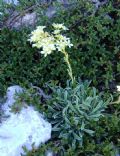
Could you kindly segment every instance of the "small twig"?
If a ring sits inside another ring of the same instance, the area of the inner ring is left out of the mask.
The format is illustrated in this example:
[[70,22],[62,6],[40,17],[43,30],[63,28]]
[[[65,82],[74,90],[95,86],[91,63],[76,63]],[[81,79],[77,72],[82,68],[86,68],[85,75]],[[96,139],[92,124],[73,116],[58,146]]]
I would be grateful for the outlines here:
[[11,28],[13,24],[14,26],[14,23],[24,16],[24,15],[30,11],[35,9],[36,7],[36,5],[34,5],[32,6],[27,8],[23,11],[21,13],[15,12],[11,15],[10,19],[9,19],[5,22],[5,26],[10,27]]
[[41,96],[46,100],[51,99],[51,96],[45,94],[43,90],[40,88],[36,86],[31,85],[33,86],[32,87],[33,89],[37,89],[40,96]]

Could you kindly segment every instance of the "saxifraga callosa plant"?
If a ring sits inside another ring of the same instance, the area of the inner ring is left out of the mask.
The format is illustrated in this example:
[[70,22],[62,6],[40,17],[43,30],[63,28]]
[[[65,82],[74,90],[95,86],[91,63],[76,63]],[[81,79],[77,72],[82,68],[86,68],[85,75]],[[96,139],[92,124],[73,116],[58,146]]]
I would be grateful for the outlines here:
[[86,133],[93,136],[94,132],[91,128],[90,130],[91,124],[91,122],[98,121],[103,114],[103,112],[105,109],[110,100],[106,101],[106,102],[102,100],[101,94],[97,94],[97,90],[94,88],[89,87],[90,82],[81,83],[76,81],[73,75],[71,65],[69,61],[68,53],[66,51],[66,47],[69,47],[74,46],[70,43],[70,39],[63,35],[62,32],[68,29],[62,24],[53,24],[54,31],[51,33],[44,31],[45,26],[38,26],[36,30],[35,30],[31,33],[29,41],[31,42],[33,47],[38,47],[41,51],[39,52],[45,56],[45,57],[55,51],[55,52],[58,51],[63,53],[64,55],[64,59],[67,64],[68,68],[68,73],[71,80],[72,81],[68,81],[66,88],[61,88],[63,87],[52,85],[54,86],[48,85],[52,90],[52,99],[47,102],[48,106],[47,105],[48,108],[46,112],[46,115],[52,124],[53,126],[53,137],[57,137],[63,140],[64,144],[68,144],[72,146],[72,147],[76,147],[77,144],[82,146],[83,142],[83,138],[85,133]]
[[76,86],[72,87],[71,88],[72,85],[70,81],[68,81],[67,84],[66,88],[63,88],[59,86],[49,86],[52,90],[52,96],[51,100],[48,101],[48,110],[46,115],[52,124],[53,126],[53,137],[57,137],[63,140],[64,144],[68,144],[72,146],[73,148],[77,146],[82,145],[83,143],[84,134],[87,134],[93,136],[95,132],[89,127],[92,127],[91,123],[93,122],[97,122],[103,115],[103,113],[105,110],[110,101],[110,98],[109,100],[105,102],[102,98],[102,94],[99,94],[95,88],[90,87],[90,82],[86,81],[84,83],[78,82],[77,81]]

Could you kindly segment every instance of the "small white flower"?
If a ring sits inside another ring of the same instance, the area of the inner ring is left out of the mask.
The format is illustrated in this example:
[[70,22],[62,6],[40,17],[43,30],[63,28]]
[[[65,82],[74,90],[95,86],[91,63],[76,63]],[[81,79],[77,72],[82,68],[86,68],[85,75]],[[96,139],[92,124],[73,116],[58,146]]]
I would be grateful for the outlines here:
[[62,51],[65,50],[65,49],[67,46],[70,47],[74,45],[70,43],[70,39],[65,36],[64,36],[60,34],[56,35],[57,40],[56,38],[56,46],[58,50],[58,51]]
[[120,86],[117,86],[117,91],[120,91]]
[[58,29],[56,30],[55,31],[54,29],[53,34],[59,34],[60,32],[60,30]]
[[52,26],[56,29],[68,30],[69,29],[62,24],[59,24],[53,23]]

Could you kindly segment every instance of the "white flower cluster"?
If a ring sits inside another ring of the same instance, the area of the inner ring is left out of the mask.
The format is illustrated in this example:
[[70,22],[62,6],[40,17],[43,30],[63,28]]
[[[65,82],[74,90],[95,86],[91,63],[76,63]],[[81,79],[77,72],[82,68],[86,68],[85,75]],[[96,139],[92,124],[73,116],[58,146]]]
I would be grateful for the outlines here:
[[29,41],[31,42],[33,47],[42,48],[41,54],[44,54],[45,58],[49,53],[50,55],[53,51],[57,50],[62,52],[63,51],[64,51],[67,46],[70,47],[74,45],[72,43],[71,45],[70,38],[66,38],[68,37],[62,35],[61,32],[61,31],[65,30],[69,30],[62,24],[55,24],[55,23],[51,26],[53,26],[54,30],[51,34],[47,32],[44,31],[45,26],[38,26],[36,30],[35,30],[31,33]]
[[70,38],[67,38],[67,37],[60,34],[57,34],[55,35],[56,39],[56,43],[55,44],[58,51],[63,51],[66,49],[64,48],[68,46],[69,48],[74,45],[70,43]]

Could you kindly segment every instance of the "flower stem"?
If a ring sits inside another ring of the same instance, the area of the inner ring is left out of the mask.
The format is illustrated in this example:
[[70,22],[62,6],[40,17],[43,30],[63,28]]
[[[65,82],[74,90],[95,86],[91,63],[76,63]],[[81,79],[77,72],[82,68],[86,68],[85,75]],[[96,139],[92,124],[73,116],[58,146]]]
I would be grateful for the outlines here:
[[71,65],[69,61],[69,57],[67,52],[64,50],[65,51],[61,51],[64,55],[64,59],[67,64],[68,68],[67,70],[68,72],[68,76],[69,74],[71,81],[72,79],[72,84],[74,84],[74,79],[72,70]]

